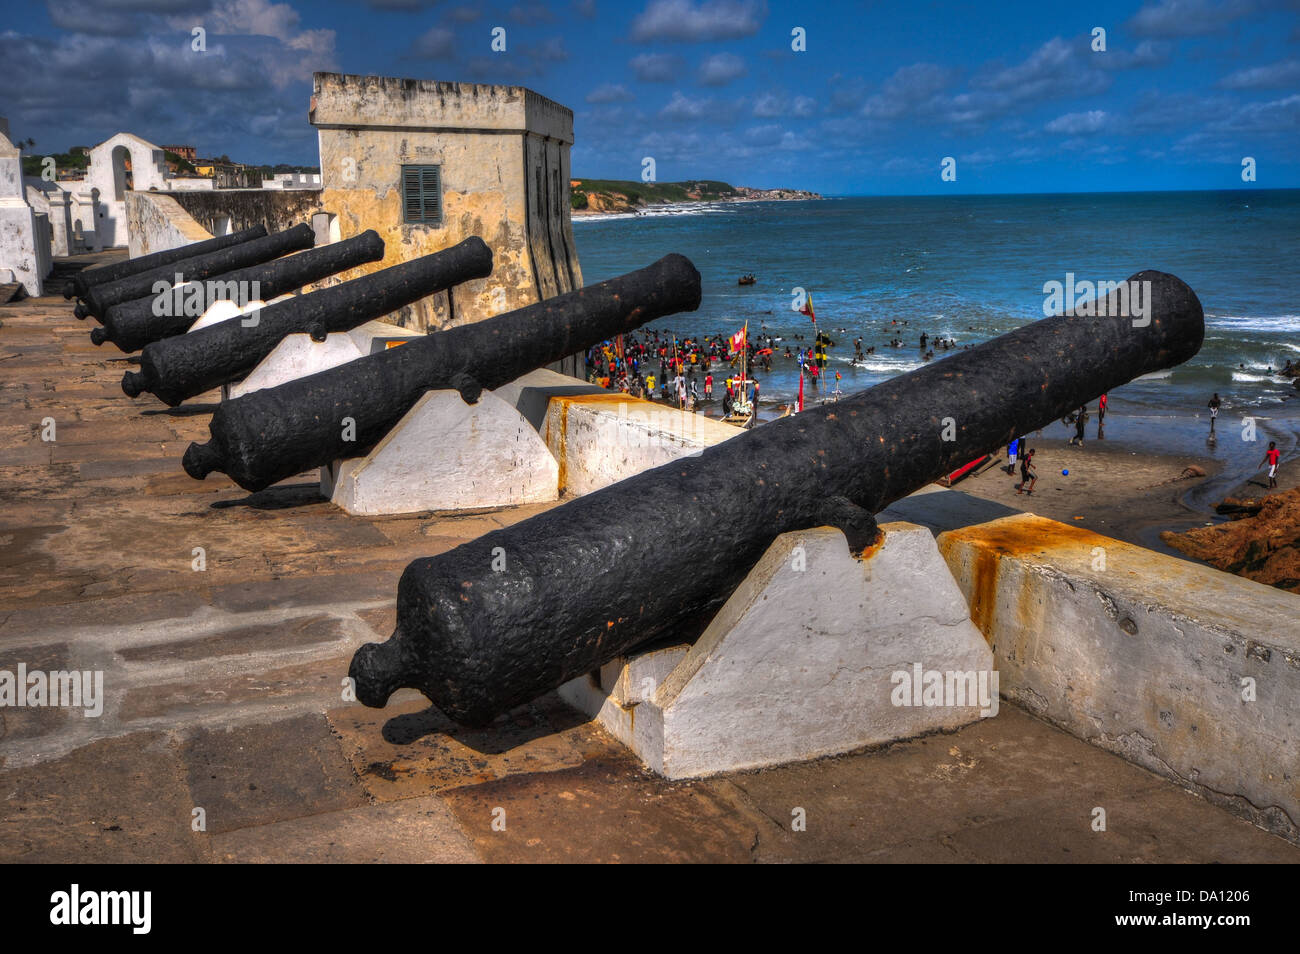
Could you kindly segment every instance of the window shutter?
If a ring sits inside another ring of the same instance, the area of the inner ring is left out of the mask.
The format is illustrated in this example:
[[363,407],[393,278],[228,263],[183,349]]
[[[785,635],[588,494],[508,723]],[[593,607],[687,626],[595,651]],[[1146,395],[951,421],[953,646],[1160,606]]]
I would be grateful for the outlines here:
[[402,186],[403,218],[406,223],[441,225],[442,216],[441,201],[441,185],[440,166],[431,165],[427,166],[402,166]]

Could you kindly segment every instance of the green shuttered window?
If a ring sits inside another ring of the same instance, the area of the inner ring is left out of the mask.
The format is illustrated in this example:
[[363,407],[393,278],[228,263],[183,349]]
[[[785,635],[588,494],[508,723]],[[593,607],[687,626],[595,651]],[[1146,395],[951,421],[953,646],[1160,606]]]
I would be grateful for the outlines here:
[[441,181],[441,168],[437,165],[402,165],[402,186],[404,217],[404,223],[424,224],[438,226],[442,226]]

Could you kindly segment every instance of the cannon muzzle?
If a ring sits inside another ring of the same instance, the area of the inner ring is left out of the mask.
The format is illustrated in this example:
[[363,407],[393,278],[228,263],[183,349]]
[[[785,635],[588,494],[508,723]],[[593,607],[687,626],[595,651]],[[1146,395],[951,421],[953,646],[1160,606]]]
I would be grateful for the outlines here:
[[147,390],[171,406],[223,384],[243,378],[287,336],[297,332],[310,332],[316,340],[323,340],[327,333],[347,331],[465,281],[488,277],[494,264],[491,250],[479,237],[471,237],[455,246],[346,282],[262,308],[254,325],[225,321],[187,334],[167,338],[145,345],[140,356],[140,372],[128,372],[122,387],[131,398]]

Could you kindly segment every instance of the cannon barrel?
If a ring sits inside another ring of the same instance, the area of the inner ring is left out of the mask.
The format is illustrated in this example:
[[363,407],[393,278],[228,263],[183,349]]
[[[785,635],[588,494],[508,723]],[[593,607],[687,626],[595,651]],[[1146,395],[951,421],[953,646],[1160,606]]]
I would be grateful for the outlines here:
[[65,298],[83,297],[90,287],[120,279],[197,255],[220,250],[249,240],[267,236],[265,225],[259,224],[251,228],[206,240],[83,270],[71,278],[65,285],[63,292]]
[[269,261],[286,254],[313,246],[315,238],[311,227],[304,223],[288,229],[211,252],[196,255],[123,278],[90,287],[73,312],[79,317],[90,315],[100,320],[110,307],[123,302],[152,296],[156,282],[176,283],[178,273],[182,282],[198,280]]
[[252,300],[267,300],[342,271],[384,258],[385,243],[373,229],[355,237],[216,276],[200,283],[199,294],[202,305],[197,315],[185,305],[188,289],[170,290],[162,294],[120,303],[108,309],[104,316],[103,326],[92,330],[91,339],[96,345],[109,341],[128,354],[153,342],[184,334],[204,310],[218,300],[229,299],[243,305]]
[[171,406],[223,384],[243,378],[288,335],[305,331],[320,341],[328,332],[345,332],[427,296],[472,279],[488,277],[493,267],[493,253],[481,239],[472,236],[455,246],[343,283],[262,308],[257,324],[246,327],[242,321],[223,322],[186,334],[161,340],[145,346],[140,354],[140,371],[126,371],[121,385],[131,398],[148,390]]
[[701,297],[699,273],[686,257],[672,254],[643,269],[492,318],[438,332],[410,343],[275,387],[256,391],[222,404],[210,420],[211,441],[191,444],[183,457],[184,469],[198,480],[214,470],[224,472],[243,488],[254,492],[311,467],[366,453],[391,429],[428,389],[453,388],[472,404],[483,389],[497,388],[532,370],[560,360],[662,316],[697,308]]
[[772,422],[692,455],[637,475],[407,567],[398,586],[396,631],[388,641],[361,646],[350,667],[359,701],[378,708],[400,687],[414,687],[457,722],[478,725],[636,647],[713,616],[780,533],[827,525],[843,528],[855,553],[878,536],[873,514],[976,457],[1061,418],[1066,412],[1140,375],[1182,363],[1197,352],[1204,336],[1202,307],[1191,289],[1172,275],[1142,271],[1133,280],[1151,281],[1149,324],[1138,328],[1129,317],[1049,317],[833,404]]

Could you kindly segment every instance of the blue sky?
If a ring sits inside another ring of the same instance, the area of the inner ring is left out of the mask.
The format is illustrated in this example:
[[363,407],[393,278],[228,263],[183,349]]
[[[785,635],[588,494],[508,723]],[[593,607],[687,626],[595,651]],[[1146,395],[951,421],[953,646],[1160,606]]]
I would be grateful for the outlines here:
[[[243,161],[316,164],[316,136],[306,119],[313,69],[525,85],[575,110],[574,174],[638,179],[645,155],[655,157],[658,179],[714,178],[757,187],[789,186],[840,195],[1300,187],[1300,0],[1152,0],[1145,2],[847,3],[752,0],[583,0],[559,3],[374,0],[356,3],[254,0],[52,0],[46,6],[2,0],[0,107],[15,138],[33,138],[38,152],[90,145],[124,129],[160,144],[178,142]],[[193,27],[206,30],[206,52],[190,50]],[[1242,158],[1255,158],[1257,181],[1242,182]],[[942,158],[956,159],[956,181],[941,180]],[[505,28],[505,52],[490,49],[496,27]],[[806,51],[792,50],[793,29],[805,31]],[[1092,49],[1096,27],[1106,30],[1104,53]]]

